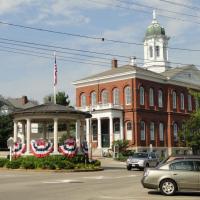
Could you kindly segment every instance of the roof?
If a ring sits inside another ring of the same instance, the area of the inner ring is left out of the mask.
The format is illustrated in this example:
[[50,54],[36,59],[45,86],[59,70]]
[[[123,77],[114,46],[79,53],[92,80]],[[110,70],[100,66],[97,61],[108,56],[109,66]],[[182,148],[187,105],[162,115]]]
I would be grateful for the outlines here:
[[91,115],[89,113],[80,111],[75,109],[74,107],[68,106],[58,105],[60,104],[46,103],[48,104],[43,104],[36,106],[30,108],[22,109],[13,113],[14,116],[24,114],[80,114],[86,117],[87,118],[91,117]]
[[163,76],[162,75],[146,69],[146,68],[139,67],[130,65],[125,65],[120,67],[110,69],[110,70],[105,71],[101,73],[96,74],[91,76],[86,77],[86,78],[75,81],[75,82],[79,82],[80,80],[80,82],[89,80],[93,79],[97,79],[109,76],[119,75],[118,74],[130,73],[133,72],[131,73],[139,72],[144,73],[144,72],[149,74],[150,75],[154,75],[159,76],[163,78],[165,77]]
[[165,36],[165,30],[164,28],[160,26],[160,24],[156,21],[157,22],[150,24],[152,25],[149,25],[146,31],[145,37],[158,36]]

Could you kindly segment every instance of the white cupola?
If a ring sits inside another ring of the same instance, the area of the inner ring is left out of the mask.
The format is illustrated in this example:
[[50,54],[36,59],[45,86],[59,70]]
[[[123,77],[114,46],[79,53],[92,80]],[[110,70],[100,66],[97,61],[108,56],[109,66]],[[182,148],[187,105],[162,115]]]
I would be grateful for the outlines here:
[[159,73],[166,71],[169,67],[168,56],[168,51],[167,46],[168,48],[168,44],[169,36],[168,38],[165,34],[165,29],[162,27],[160,25],[157,21],[156,16],[155,9],[153,12],[153,19],[151,24],[147,28],[144,40],[144,67],[148,69],[149,70]]

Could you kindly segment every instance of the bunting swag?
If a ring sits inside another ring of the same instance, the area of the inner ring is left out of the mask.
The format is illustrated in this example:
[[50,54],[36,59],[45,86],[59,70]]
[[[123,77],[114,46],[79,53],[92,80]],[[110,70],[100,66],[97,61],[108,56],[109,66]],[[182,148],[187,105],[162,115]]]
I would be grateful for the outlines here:
[[49,141],[50,142],[48,142],[43,139],[39,139],[37,140],[32,140],[31,143],[31,148],[33,155],[39,158],[41,158],[47,156],[52,152],[53,152],[53,143]]
[[13,156],[17,158],[18,157],[20,157],[24,152],[25,154],[26,146],[27,145],[20,143],[22,142],[15,142],[13,152]]
[[67,139],[64,143],[64,145],[59,146],[59,151],[64,155],[70,158],[74,157],[75,156],[77,152],[76,143],[75,139],[71,138]]
[[83,141],[82,145],[81,143],[81,148],[84,155],[87,156],[88,156],[88,146],[86,141]]

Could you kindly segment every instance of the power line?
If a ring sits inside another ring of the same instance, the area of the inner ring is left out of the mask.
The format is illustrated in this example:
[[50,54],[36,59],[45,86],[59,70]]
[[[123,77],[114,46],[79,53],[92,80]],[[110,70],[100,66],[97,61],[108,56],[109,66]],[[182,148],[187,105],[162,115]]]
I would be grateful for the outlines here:
[[200,18],[200,16],[196,15],[193,15],[180,12],[172,11],[165,9],[155,7],[146,5],[139,3],[131,1],[121,0],[114,0],[116,1],[130,5],[135,5],[141,7],[147,8],[154,9],[161,11],[164,11],[170,13],[181,15],[189,17]]
[[[109,56],[122,58],[122,59],[124,58],[129,59],[133,56],[128,56],[116,54],[107,53],[85,50],[70,48],[58,46],[44,44],[31,42],[15,40],[4,38],[0,38],[0,40],[9,41],[17,43],[18,44],[13,44],[14,45],[19,45],[20,47],[21,43],[23,44],[34,45],[34,48],[37,48],[37,46],[43,47],[54,48],[50,50],[56,51],[54,50],[58,51],[60,51],[56,49],[62,49],[66,50],[82,52],[87,53],[99,55]],[[191,65],[187,63],[175,62],[170,61],[170,63],[174,64],[183,65],[183,66],[186,65]],[[152,62],[152,60],[142,58],[135,56],[138,60],[140,60]],[[198,64],[195,65],[199,67],[200,65],[196,65]],[[11,45],[12,45],[12,43],[10,43]]]
[[184,4],[176,2],[173,1],[173,2],[169,0],[157,0],[159,1],[174,5],[180,6],[183,7],[194,10],[200,10],[200,7],[188,5],[189,4]]

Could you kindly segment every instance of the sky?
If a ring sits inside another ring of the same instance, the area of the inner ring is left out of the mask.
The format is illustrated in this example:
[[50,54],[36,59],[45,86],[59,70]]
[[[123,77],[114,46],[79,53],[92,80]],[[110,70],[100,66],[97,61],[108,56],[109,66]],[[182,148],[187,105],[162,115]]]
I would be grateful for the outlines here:
[[[170,37],[169,46],[177,48],[200,49],[200,0],[173,0],[174,4],[161,0],[57,0],[0,0],[0,23],[0,42],[0,96],[16,98],[25,95],[30,99],[36,100],[42,104],[44,96],[53,93],[54,52],[56,50],[58,71],[58,78],[57,91],[63,91],[68,94],[73,106],[75,102],[75,88],[72,82],[111,68],[111,61],[114,57],[119,60],[119,65],[123,65],[129,63],[129,57],[135,56],[137,64],[142,67],[142,61],[138,59],[143,57],[143,46],[118,42],[114,43],[106,40],[126,41],[132,43],[143,43],[145,32],[152,19],[152,10],[156,10],[157,18],[158,22],[165,28],[166,34]],[[185,64],[191,64],[200,65],[199,57],[200,51],[185,51],[169,49],[169,61]],[[60,32],[56,33],[24,28],[17,26],[6,25],[5,23]],[[106,55],[100,54],[95,54],[90,52],[104,53]],[[89,36],[93,38],[81,37],[79,36]],[[34,42],[41,45],[33,45]],[[138,4],[144,5],[146,7],[139,6]],[[28,42],[32,44],[22,43],[21,42]],[[20,43],[11,40],[21,41]],[[105,38],[104,42],[100,38]]]

